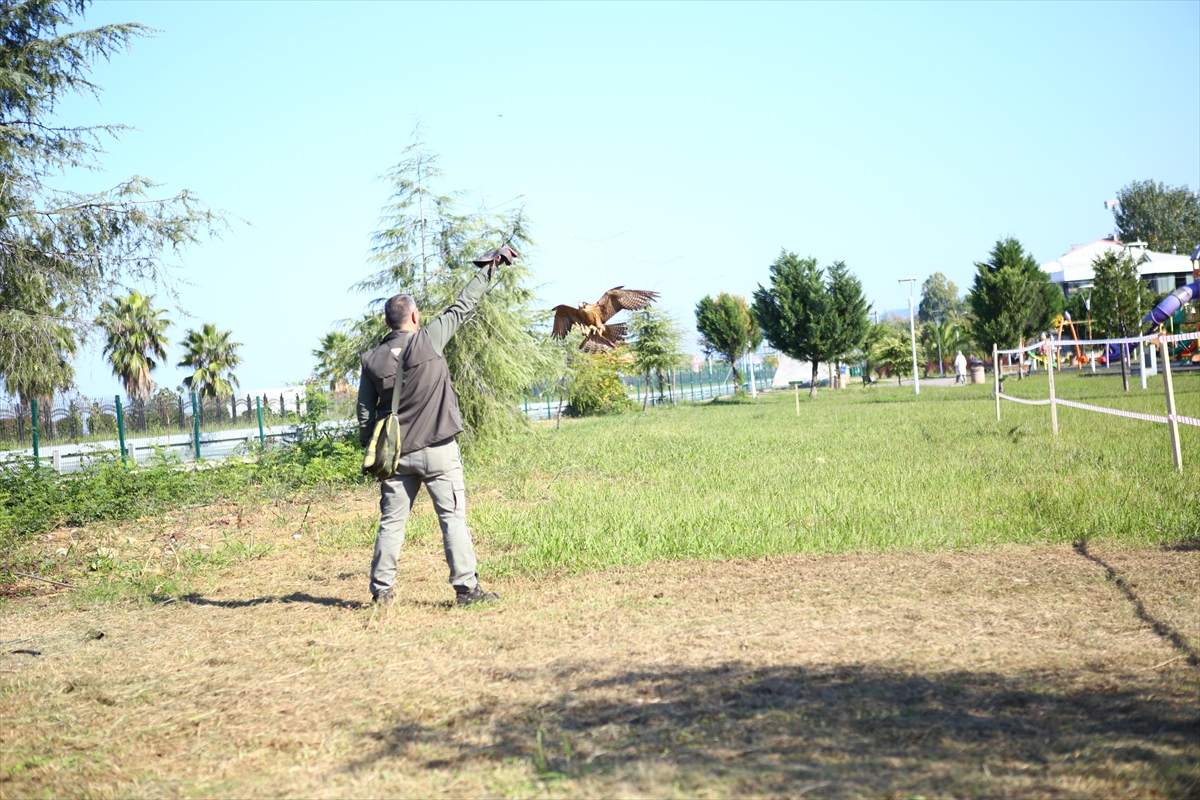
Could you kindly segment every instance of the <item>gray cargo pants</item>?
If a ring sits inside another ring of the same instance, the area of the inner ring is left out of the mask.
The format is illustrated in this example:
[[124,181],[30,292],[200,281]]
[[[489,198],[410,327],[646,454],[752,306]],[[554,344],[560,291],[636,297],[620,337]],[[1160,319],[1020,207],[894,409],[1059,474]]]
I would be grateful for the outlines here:
[[469,591],[477,586],[476,563],[470,531],[466,523],[465,487],[458,444],[452,439],[402,456],[399,466],[393,477],[381,482],[380,523],[373,556],[370,587],[372,595],[376,596],[393,588],[407,519],[421,485],[425,484],[439,518],[445,554],[450,571],[449,582],[458,590]]

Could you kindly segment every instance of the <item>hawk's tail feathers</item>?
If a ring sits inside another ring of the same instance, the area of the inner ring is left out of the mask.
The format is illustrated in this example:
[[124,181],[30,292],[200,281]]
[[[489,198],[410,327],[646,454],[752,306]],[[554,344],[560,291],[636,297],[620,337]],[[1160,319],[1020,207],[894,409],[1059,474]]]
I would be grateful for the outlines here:
[[595,334],[590,334],[581,344],[581,349],[587,352],[593,353],[600,352],[608,352],[613,348],[613,344],[609,340],[602,336]]

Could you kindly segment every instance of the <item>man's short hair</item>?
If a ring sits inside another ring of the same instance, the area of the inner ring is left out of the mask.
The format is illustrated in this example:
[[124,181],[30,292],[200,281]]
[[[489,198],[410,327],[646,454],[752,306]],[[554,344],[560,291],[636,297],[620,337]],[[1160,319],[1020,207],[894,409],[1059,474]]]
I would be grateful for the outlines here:
[[409,294],[399,294],[391,297],[385,302],[385,321],[389,328],[396,330],[400,328],[416,309],[416,303]]

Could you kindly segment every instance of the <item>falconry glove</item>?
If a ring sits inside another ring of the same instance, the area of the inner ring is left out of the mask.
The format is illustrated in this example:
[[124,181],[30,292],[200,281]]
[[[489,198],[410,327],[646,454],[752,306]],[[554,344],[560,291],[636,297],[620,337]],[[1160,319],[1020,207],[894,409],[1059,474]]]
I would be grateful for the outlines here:
[[480,258],[473,260],[473,263],[480,267],[489,267],[489,279],[494,273],[496,268],[502,264],[509,267],[520,256],[515,249],[509,246],[503,246],[486,254]]

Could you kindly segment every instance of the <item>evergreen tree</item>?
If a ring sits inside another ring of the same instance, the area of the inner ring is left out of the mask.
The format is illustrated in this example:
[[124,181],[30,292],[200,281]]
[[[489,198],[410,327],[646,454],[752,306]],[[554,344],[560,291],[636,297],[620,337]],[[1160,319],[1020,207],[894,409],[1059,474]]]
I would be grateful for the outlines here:
[[635,358],[634,365],[638,373],[646,379],[647,388],[643,411],[648,403],[652,385],[657,382],[660,400],[664,397],[670,377],[674,370],[684,364],[684,356],[681,350],[683,333],[675,319],[664,310],[652,306],[641,311],[634,312],[629,323],[631,342],[630,348]]
[[166,356],[166,329],[172,324],[164,316],[165,310],[153,308],[153,298],[133,290],[128,296],[104,302],[97,322],[107,335],[103,353],[107,357],[114,374],[121,380],[127,395],[134,400],[148,401],[155,389],[150,374]]
[[[1143,317],[1155,304],[1155,295],[1141,278],[1134,262],[1127,254],[1108,251],[1093,261],[1094,285],[1091,296],[1093,327],[1099,336],[1111,338],[1122,338],[1139,334]],[[1124,390],[1128,391],[1129,355],[1128,348],[1122,347],[1121,365]]]
[[702,344],[705,349],[720,356],[729,366],[733,373],[738,392],[741,392],[742,377],[737,365],[740,359],[757,348],[762,339],[762,333],[744,297],[721,292],[715,300],[707,294],[696,306],[696,327],[702,338]]
[[1018,240],[1010,237],[996,243],[987,261],[975,263],[977,274],[967,299],[974,316],[971,327],[976,342],[989,353],[994,344],[1002,348],[1016,347],[1022,340],[1028,340],[1049,329],[1054,318],[1063,311],[1064,299],[1061,289],[1050,282],[1047,274],[1040,269],[1035,259],[1024,251]]
[[861,282],[853,275],[842,261],[836,261],[829,267],[826,290],[829,300],[832,333],[830,337],[828,358],[840,368],[840,363],[859,351],[865,341],[870,325],[868,316],[869,306],[863,294]]
[[[356,355],[378,345],[386,331],[380,308],[387,297],[397,293],[409,293],[427,320],[451,304],[478,269],[470,260],[497,247],[510,244],[526,258],[533,246],[523,206],[501,215],[483,209],[471,210],[461,193],[442,194],[435,189],[441,177],[434,155],[425,150],[419,139],[405,149],[402,160],[384,176],[393,190],[374,240],[371,259],[376,271],[353,288],[376,294],[371,306],[377,311],[347,324],[347,351]],[[561,369],[553,351],[544,346],[536,333],[537,324],[530,270],[524,260],[497,270],[494,285],[477,307],[472,318],[451,339],[444,353],[459,401],[467,442],[476,437],[499,437],[524,425],[527,419],[517,408],[527,388],[540,380],[553,379]]]
[[203,397],[225,398],[233,394],[235,387],[239,387],[240,383],[233,371],[243,361],[237,350],[242,344],[230,341],[231,331],[218,331],[212,323],[205,323],[199,332],[189,328],[182,342],[186,353],[177,366],[190,368],[195,371],[183,381],[185,387]]
[[28,0],[0,3],[0,219],[0,379],[9,391],[38,394],[70,384],[73,374],[61,358],[74,352],[75,342],[87,332],[97,307],[119,285],[132,282],[153,283],[166,277],[164,253],[177,251],[222,220],[186,191],[162,199],[151,196],[156,184],[136,176],[104,192],[85,194],[53,186],[50,181],[78,168],[98,168],[103,140],[124,130],[120,125],[77,126],[53,118],[60,100],[72,94],[98,95],[100,89],[88,78],[93,62],[110,58],[150,30],[138,24],[109,25],[91,29],[75,29],[89,4],[84,0]]
[[754,293],[754,312],[767,341],[775,348],[797,360],[812,362],[812,379],[809,396],[815,396],[819,363],[831,357],[833,340],[837,333],[831,310],[832,302],[824,284],[824,274],[814,258],[800,258],[793,253],[782,251],[770,268],[770,288],[766,289],[760,284]]

